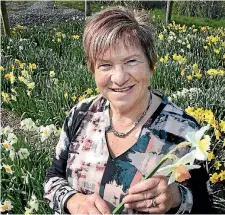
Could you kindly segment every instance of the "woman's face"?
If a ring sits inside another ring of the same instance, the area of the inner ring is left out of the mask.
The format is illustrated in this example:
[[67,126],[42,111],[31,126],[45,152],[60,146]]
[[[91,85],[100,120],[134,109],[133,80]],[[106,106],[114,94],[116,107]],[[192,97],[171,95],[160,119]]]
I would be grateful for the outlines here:
[[128,110],[132,108],[136,108],[143,103],[146,98],[148,91],[149,80],[152,72],[150,69],[147,58],[144,53],[141,47],[125,47],[123,43],[119,43],[114,49],[110,49],[103,53],[100,58],[96,61],[94,74],[97,85],[102,95],[107,99],[108,99],[115,109],[122,111]]

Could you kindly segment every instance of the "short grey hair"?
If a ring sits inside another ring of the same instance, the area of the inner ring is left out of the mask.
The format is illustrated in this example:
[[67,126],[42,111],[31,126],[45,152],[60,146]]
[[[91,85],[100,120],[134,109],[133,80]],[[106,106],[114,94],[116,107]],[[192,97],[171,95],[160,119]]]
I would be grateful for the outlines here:
[[86,20],[84,31],[83,39],[83,43],[84,51],[87,62],[88,70],[94,73],[95,64],[98,57],[102,54],[108,49],[115,46],[119,41],[123,41],[125,47],[134,46],[141,46],[148,60],[149,65],[151,70],[153,71],[157,60],[157,56],[153,37],[154,31],[153,29],[150,15],[141,11],[136,11],[122,7],[123,6],[118,6],[114,7],[110,7],[99,12],[95,14]]

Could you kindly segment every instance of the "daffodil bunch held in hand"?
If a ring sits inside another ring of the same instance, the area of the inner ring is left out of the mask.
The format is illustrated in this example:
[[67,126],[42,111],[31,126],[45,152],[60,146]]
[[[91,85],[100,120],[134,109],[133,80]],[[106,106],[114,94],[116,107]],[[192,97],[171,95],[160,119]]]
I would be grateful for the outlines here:
[[[159,163],[150,173],[146,175],[143,179],[144,180],[151,178],[155,173],[166,176],[170,176],[167,184],[171,184],[176,181],[178,182],[182,182],[192,177],[191,176],[188,170],[197,169],[201,167],[200,165],[195,165],[193,161],[198,160],[202,161],[207,160],[208,155],[208,151],[210,147],[210,138],[208,135],[204,135],[204,133],[208,130],[210,126],[208,125],[206,126],[201,128],[199,131],[195,132],[188,132],[185,137],[188,142],[183,142],[179,144],[173,149],[164,156]],[[186,147],[189,146],[191,151],[184,156],[179,159],[176,155],[173,154],[176,150],[180,148]],[[122,202],[121,202],[118,207],[116,207],[112,213],[114,214],[118,214],[122,211],[124,207],[124,203]],[[168,165],[164,167],[160,168],[168,159],[172,160],[172,164]]]

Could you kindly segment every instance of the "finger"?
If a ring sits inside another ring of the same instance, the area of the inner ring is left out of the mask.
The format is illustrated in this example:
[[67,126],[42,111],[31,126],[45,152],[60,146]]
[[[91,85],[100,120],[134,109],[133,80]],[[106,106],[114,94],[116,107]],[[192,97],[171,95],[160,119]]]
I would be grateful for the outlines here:
[[156,177],[151,177],[153,178],[147,179],[138,183],[131,187],[128,191],[129,194],[133,194],[142,192],[153,189],[155,187],[160,183],[160,179]]
[[101,214],[101,212],[95,207],[90,207],[88,210],[88,214]]
[[136,194],[129,194],[123,198],[123,202],[126,203],[130,203],[138,201],[144,201],[142,200],[152,199],[154,197],[159,195],[158,188],[159,187],[154,187],[153,189],[146,191]]
[[130,203],[126,203],[124,206],[125,208],[132,209],[144,208],[148,208],[152,207],[152,199],[146,199],[148,200],[139,201]]
[[137,211],[142,212],[146,212],[150,214],[164,214],[166,211],[161,208],[157,207],[155,208],[138,208]]
[[157,196],[155,196],[152,198],[146,199],[139,201],[127,203],[125,203],[125,207],[128,208],[136,209],[141,208],[152,208],[153,206],[153,200],[154,202],[155,207],[157,207],[162,204],[166,204],[169,200],[170,197],[165,194],[161,194]]
[[104,200],[99,196],[96,198],[95,204],[96,208],[100,211],[101,214],[111,214],[111,212],[109,208],[108,207],[108,206]]

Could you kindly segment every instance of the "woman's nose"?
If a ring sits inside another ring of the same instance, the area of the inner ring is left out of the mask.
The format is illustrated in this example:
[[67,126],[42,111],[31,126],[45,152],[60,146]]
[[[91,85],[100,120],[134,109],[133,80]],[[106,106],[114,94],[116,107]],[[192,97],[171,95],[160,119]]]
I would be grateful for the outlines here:
[[111,81],[119,86],[123,86],[129,79],[129,75],[127,71],[126,70],[123,65],[119,64],[121,65],[116,65],[111,77]]

